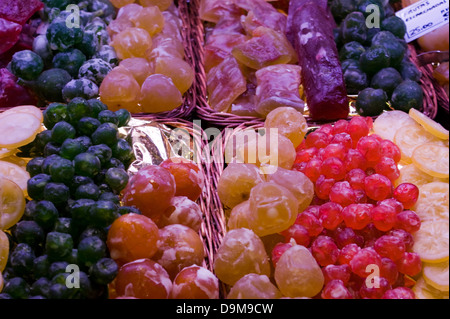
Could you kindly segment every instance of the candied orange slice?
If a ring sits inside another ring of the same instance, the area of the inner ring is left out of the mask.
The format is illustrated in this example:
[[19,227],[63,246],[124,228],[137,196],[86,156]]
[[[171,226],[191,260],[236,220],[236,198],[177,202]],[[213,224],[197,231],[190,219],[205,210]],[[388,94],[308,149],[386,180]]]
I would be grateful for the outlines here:
[[8,157],[13,155],[18,151],[15,149],[10,149],[4,148],[0,148],[0,159]]
[[448,183],[438,182],[433,182],[419,187],[419,197],[417,202],[413,208],[414,211],[418,214],[422,221],[434,220],[439,219],[443,219],[448,221],[449,217],[449,187]]
[[0,176],[0,230],[6,230],[10,228],[16,224],[20,220],[23,215],[25,208],[26,203],[24,194],[21,188],[17,184],[10,180],[6,178]]
[[30,113],[11,113],[4,116],[0,117],[0,148],[4,148],[11,149],[20,147],[26,145],[30,143],[35,139],[36,135],[40,132],[42,127],[42,123],[37,117]]
[[418,187],[434,182],[436,178],[420,170],[413,164],[409,164],[401,167],[400,170],[400,177],[395,182],[396,187],[403,183],[410,183],[415,185]]
[[[0,231],[0,282],[2,279],[1,277],[1,273],[5,268],[7,263],[9,251],[9,241],[7,236],[1,229]],[[2,288],[1,282],[0,283],[0,293]]]
[[449,262],[448,260],[442,263],[436,264],[424,264],[423,271],[423,276],[427,284],[439,290],[439,291],[448,292],[449,290]]
[[449,131],[447,130],[440,124],[428,117],[424,114],[413,108],[414,109],[411,109],[409,113],[410,117],[414,119],[417,123],[418,123],[425,128],[424,129],[440,139],[447,140],[449,139]]
[[43,122],[43,113],[38,107],[31,105],[24,105],[20,106],[17,106],[7,110],[5,112],[1,113],[0,112],[0,117],[2,117],[10,114],[19,113],[28,113],[33,115],[37,118],[42,122]]
[[399,129],[404,126],[410,125],[415,123],[408,114],[402,111],[394,110],[396,111],[391,111],[385,112],[378,117],[374,122],[374,130],[375,134],[380,135],[383,139],[387,139],[393,141],[396,134]]
[[416,296],[416,299],[449,299],[449,295],[448,292],[442,292],[439,290],[426,283],[425,279],[424,278],[420,278],[412,289]]
[[27,182],[30,178],[29,174],[26,170],[26,168],[10,162],[4,161],[0,161],[0,178],[3,177],[8,179],[12,181],[18,185],[22,190],[25,195],[27,194]]
[[415,148],[413,152],[412,161],[417,168],[430,175],[434,177],[441,178],[449,178],[449,148],[442,144],[432,143],[426,143]]
[[447,261],[449,258],[449,220],[439,219],[434,221],[426,221],[422,223],[421,228],[418,232],[414,234],[414,245],[412,251],[418,254],[423,262],[432,263],[441,263]]
[[414,151],[418,146],[429,143],[442,143],[442,141],[430,133],[424,130],[423,127],[416,123],[404,126],[398,129],[397,133],[395,134],[394,141],[396,145],[400,148],[402,156],[402,162],[408,164],[412,163],[412,156]]

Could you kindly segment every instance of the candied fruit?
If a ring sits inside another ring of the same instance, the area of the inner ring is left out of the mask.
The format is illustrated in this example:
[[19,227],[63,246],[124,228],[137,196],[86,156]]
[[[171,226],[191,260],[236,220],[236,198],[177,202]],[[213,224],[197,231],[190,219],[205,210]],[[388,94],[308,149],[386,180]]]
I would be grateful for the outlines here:
[[149,76],[144,82],[141,88],[141,103],[143,111],[149,113],[158,113],[172,110],[182,105],[183,101],[183,98],[181,93],[170,78],[161,74],[155,74]]
[[218,250],[214,263],[214,270],[217,277],[224,283],[232,286],[241,278],[246,275],[252,273],[270,276],[270,263],[263,243],[259,237],[252,231],[245,228],[230,230],[225,236]]
[[136,260],[146,258],[151,259],[157,251],[157,241],[159,237],[159,230],[155,223],[149,218],[142,215],[132,214],[128,214],[120,217],[112,224],[107,237],[107,245],[110,252],[111,258],[115,260],[120,266]]
[[128,263],[121,267],[115,280],[115,286],[116,292],[119,297],[134,297],[138,299],[168,299],[172,290],[172,282],[168,274],[162,266],[155,262],[149,259],[141,259]]
[[298,297],[314,297],[322,290],[324,283],[324,277],[321,269],[317,262],[306,247],[300,245],[296,245],[285,251],[277,263],[275,269],[275,279],[279,289],[284,296],[293,298]]
[[152,67],[145,58],[127,58],[129,59],[122,60],[119,64],[119,66],[121,66],[125,68],[129,71],[130,71],[133,76],[140,86],[141,86],[148,76],[154,73],[154,69]]
[[201,265],[204,258],[204,251],[203,242],[198,233],[186,226],[176,224],[178,225],[169,225],[159,230],[159,238],[157,244],[158,250],[152,259],[163,266],[168,273],[171,279],[174,279],[176,276],[183,268],[194,265]]
[[152,38],[146,30],[140,28],[132,27],[133,28],[128,28],[121,32],[116,35],[110,45],[114,48],[116,52],[119,59],[124,59],[134,57],[145,57],[146,51],[152,48]]
[[238,280],[232,288],[227,296],[227,299],[278,299],[282,297],[281,293],[278,289],[270,280],[266,275],[248,274]]
[[202,222],[203,214],[199,205],[193,201],[186,197],[181,196],[177,196],[173,198],[169,207],[163,214],[158,224],[159,227],[162,227],[175,224],[180,224],[188,227],[192,229],[197,232],[200,231]]
[[178,273],[173,282],[173,286],[171,296],[172,299],[219,299],[219,281],[213,273],[207,269],[196,265],[193,265],[185,268]]
[[194,80],[195,75],[193,69],[187,62],[180,58],[176,57],[157,57],[154,62],[155,68],[155,73],[164,75],[172,79],[173,82],[180,92],[183,94],[190,88]]
[[164,11],[170,8],[170,7],[173,3],[173,0],[139,0],[139,2],[142,6],[147,7],[156,6],[161,10],[159,11]]
[[155,6],[149,7],[145,7],[141,10],[134,16],[130,17],[130,21],[133,22],[135,27],[143,29],[147,31],[151,37],[158,33],[162,31],[164,24],[164,17],[158,7]]
[[308,125],[305,118],[302,113],[299,112],[293,108],[289,107],[279,107],[268,114],[265,121],[265,128],[268,129],[276,128],[280,134],[288,138],[293,144],[296,149],[304,139],[308,130]]

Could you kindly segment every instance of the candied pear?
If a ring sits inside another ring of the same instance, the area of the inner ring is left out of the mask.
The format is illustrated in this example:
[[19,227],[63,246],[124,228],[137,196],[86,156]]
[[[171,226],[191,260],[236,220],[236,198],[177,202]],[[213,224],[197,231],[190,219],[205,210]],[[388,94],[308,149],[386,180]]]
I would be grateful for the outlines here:
[[193,83],[195,75],[193,69],[187,62],[180,58],[176,57],[159,57],[155,59],[155,73],[165,75],[172,79],[173,82],[178,89],[183,94],[190,88]]
[[161,74],[155,74],[148,77],[144,82],[141,88],[141,104],[144,112],[149,113],[158,113],[172,110],[182,105],[183,99],[181,93],[176,87],[170,78]]

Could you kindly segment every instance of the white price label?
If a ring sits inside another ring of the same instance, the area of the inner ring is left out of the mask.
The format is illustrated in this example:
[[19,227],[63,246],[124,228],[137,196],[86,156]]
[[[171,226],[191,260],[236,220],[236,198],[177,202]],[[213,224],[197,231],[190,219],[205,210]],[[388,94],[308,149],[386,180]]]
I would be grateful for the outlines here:
[[449,5],[448,0],[422,0],[407,7],[397,12],[396,15],[404,21],[407,28],[407,32],[404,39],[408,42],[413,41],[434,30],[444,25],[449,23]]

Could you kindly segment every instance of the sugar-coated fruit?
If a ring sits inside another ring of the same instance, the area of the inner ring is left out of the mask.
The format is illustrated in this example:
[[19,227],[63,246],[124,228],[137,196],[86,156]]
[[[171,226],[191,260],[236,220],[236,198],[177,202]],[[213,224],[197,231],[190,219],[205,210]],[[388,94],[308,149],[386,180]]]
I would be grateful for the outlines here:
[[219,281],[215,275],[212,272],[205,268],[197,265],[193,265],[185,268],[178,273],[173,282],[173,286],[171,296],[172,299],[219,299]]

